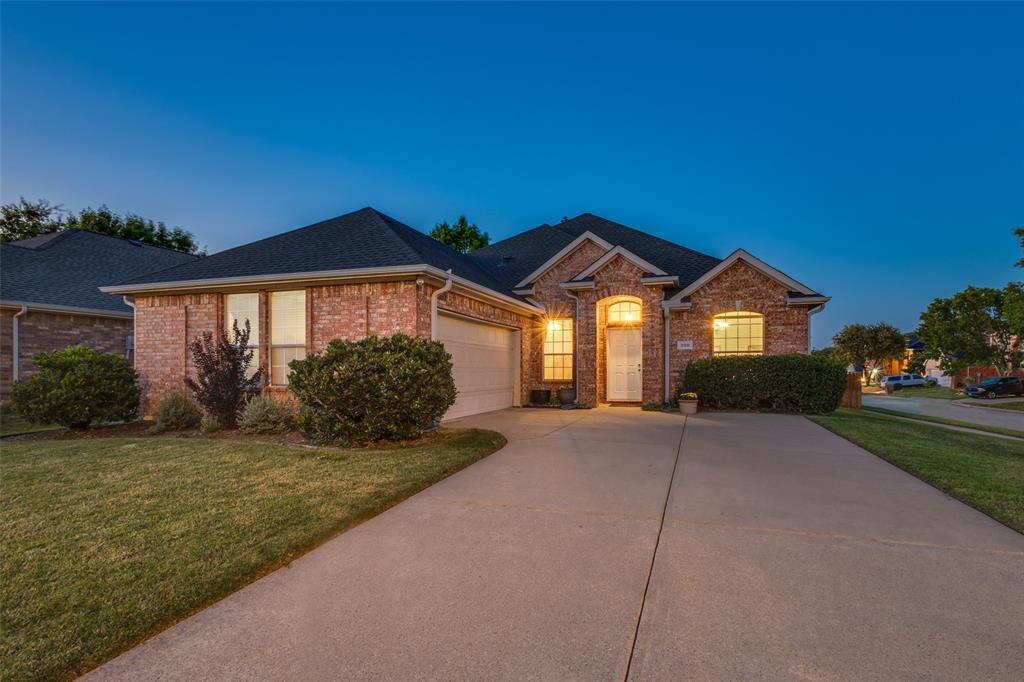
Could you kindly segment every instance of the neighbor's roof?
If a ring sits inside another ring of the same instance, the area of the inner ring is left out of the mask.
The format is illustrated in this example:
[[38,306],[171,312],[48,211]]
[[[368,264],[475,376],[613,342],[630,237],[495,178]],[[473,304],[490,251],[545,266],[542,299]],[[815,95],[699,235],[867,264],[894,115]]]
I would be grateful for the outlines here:
[[197,260],[196,256],[128,240],[83,230],[72,229],[43,235],[0,245],[0,299],[5,303],[38,304],[131,314],[131,308],[125,305],[121,296],[103,293],[97,288],[113,281],[134,277]]
[[105,284],[136,285],[227,278],[237,278],[426,264],[445,270],[451,269],[454,274],[498,292],[503,291],[500,283],[486,273],[473,261],[436,240],[368,206],[361,210],[210,255],[200,260],[159,272],[121,280],[109,280]]
[[543,225],[475,252],[469,256],[477,261],[499,280],[506,289],[510,289],[525,277],[542,265],[558,251],[586,232],[590,232],[615,246],[621,246],[671,275],[678,276],[680,288],[686,286],[719,263],[720,259],[683,247],[652,235],[589,213],[585,213],[553,226]]

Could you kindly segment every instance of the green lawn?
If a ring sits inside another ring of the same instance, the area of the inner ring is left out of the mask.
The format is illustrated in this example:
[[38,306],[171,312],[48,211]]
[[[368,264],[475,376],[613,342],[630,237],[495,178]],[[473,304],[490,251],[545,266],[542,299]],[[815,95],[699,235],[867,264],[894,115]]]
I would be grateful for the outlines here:
[[986,404],[982,407],[1019,411],[1024,411],[1024,401],[1019,402],[994,402],[991,404]]
[[0,479],[4,511],[0,519],[0,604],[3,626],[0,636],[0,679],[70,679],[206,605],[299,556],[316,545],[500,448],[506,440],[498,433],[476,430],[442,431],[424,445],[384,450],[335,450],[221,440],[169,438],[105,438],[4,443]]
[[877,413],[935,423],[966,428],[993,433],[1024,438],[1024,431],[1001,427],[942,417],[912,413],[880,407],[864,405],[863,410]]
[[56,430],[62,427],[55,425],[41,425],[31,424],[10,410],[10,408],[4,405],[0,405],[0,437],[16,435],[40,431]]
[[966,433],[852,410],[841,409],[829,415],[808,417],[813,421],[971,506],[1024,533],[1024,442]]
[[955,393],[952,389],[940,386],[927,386],[923,387],[909,387],[896,391],[892,395],[893,397],[922,398],[929,398],[951,400],[958,400],[965,399],[967,396]]

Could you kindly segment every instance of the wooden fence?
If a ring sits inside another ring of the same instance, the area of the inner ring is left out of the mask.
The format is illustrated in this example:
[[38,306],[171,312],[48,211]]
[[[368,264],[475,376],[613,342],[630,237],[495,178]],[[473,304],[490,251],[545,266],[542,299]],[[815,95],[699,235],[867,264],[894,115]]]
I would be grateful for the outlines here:
[[841,403],[843,407],[855,409],[861,409],[862,395],[862,387],[860,374],[854,373],[848,373],[846,386]]

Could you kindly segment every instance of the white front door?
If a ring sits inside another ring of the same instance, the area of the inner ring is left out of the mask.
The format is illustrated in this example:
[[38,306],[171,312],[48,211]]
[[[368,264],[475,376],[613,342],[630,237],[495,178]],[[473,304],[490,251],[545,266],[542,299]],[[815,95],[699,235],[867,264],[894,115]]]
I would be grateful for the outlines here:
[[611,401],[641,401],[641,378],[642,374],[641,329],[607,329],[607,381],[608,385],[607,399]]

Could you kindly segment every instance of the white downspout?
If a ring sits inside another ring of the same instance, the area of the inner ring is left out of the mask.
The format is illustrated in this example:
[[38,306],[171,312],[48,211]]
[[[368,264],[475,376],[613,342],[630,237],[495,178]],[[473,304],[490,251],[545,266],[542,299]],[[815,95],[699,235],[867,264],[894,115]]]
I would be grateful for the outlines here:
[[132,347],[132,363],[133,369],[136,365],[137,351],[137,310],[134,301],[130,301],[128,296],[126,295],[122,297],[124,303],[133,309],[133,324]]
[[[573,326],[574,334],[573,343],[573,359],[578,358],[578,349],[577,340],[579,329],[579,305],[580,301],[577,295],[572,290],[565,290],[565,293],[575,300],[575,317]],[[573,380],[576,403],[579,404],[580,398],[578,390],[578,366],[573,366]]]
[[811,322],[810,317],[824,310],[825,304],[823,303],[811,308],[808,312],[807,347],[807,353],[810,354],[812,349],[811,334]]
[[664,340],[663,344],[664,352],[664,383],[663,400],[666,404],[670,402],[670,390],[669,386],[670,366],[670,310],[667,304],[663,303],[663,314]]
[[27,313],[29,308],[25,305],[22,305],[19,311],[12,316],[12,350],[13,354],[12,371],[12,382],[16,381],[20,378],[19,345],[19,317]]
[[431,295],[431,340],[437,340],[438,336],[438,298],[442,295],[450,291],[453,285],[453,280],[451,276],[452,270],[448,268],[447,272],[449,276],[446,281],[445,285],[439,289],[435,290]]

